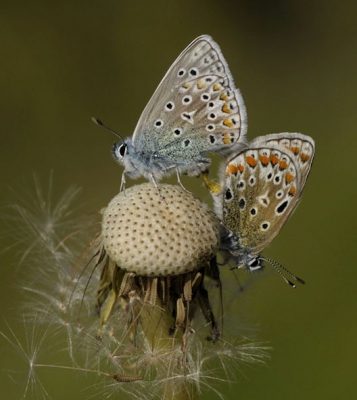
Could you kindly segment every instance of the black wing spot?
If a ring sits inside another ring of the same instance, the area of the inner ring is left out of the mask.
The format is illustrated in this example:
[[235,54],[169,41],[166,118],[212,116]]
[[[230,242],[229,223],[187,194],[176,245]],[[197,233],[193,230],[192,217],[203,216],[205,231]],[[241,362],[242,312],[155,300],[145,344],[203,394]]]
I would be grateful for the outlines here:
[[191,120],[191,115],[187,113],[183,113],[183,115],[182,113],[183,117],[189,120]]
[[192,98],[191,96],[186,96],[182,99],[183,103],[186,103],[187,104],[191,102]]
[[184,146],[184,147],[188,147],[190,143],[190,141],[191,140],[187,139],[183,142]]
[[240,209],[244,209],[246,204],[246,202],[244,198],[241,198],[239,201],[239,207]]
[[198,72],[197,68],[191,68],[189,72],[189,73],[191,76],[195,76],[199,73]]
[[168,102],[165,107],[166,107],[166,109],[170,111],[174,108],[174,104],[172,102]]
[[210,97],[209,95],[205,93],[206,94],[202,94],[201,98],[203,101],[207,101],[211,98]]
[[269,223],[265,222],[261,224],[261,228],[264,230],[267,230],[269,227]]
[[277,213],[280,214],[284,212],[288,205],[288,201],[286,200],[277,207]]
[[230,189],[228,188],[225,193],[225,198],[226,200],[230,200],[234,197],[233,196]]

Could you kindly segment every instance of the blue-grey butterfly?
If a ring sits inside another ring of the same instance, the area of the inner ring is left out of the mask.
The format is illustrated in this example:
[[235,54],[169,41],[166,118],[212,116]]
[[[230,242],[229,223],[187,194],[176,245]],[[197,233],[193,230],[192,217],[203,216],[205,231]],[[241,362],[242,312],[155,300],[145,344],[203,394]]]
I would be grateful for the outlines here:
[[[243,143],[247,128],[247,118],[244,104],[240,91],[235,88],[232,76],[219,47],[210,36],[205,35],[197,38],[182,52],[167,72],[145,108],[137,124],[133,136],[114,145],[113,150],[114,158],[125,167],[122,178],[122,187],[125,183],[125,175],[134,179],[142,176],[152,181],[155,185],[162,177],[176,172],[179,180],[179,174],[186,173],[191,176],[197,176],[208,168],[210,161],[205,154],[210,152],[228,156]],[[99,120],[95,120],[98,124],[103,125]]]
[[248,143],[246,148],[240,151],[226,164],[223,172],[224,176],[220,185],[216,185],[205,176],[206,184],[211,191],[215,202],[215,211],[221,220],[224,227],[224,233],[222,237],[222,250],[229,253],[230,257],[235,260],[237,269],[244,267],[249,271],[255,271],[263,268],[262,261],[267,261],[275,267],[287,283],[295,287],[281,272],[279,267],[285,270],[298,281],[304,283],[301,279],[292,274],[281,265],[272,260],[263,257],[259,254],[274,238],[279,232],[297,206],[310,171],[315,153],[315,143],[310,137],[299,133],[282,133],[259,137]]

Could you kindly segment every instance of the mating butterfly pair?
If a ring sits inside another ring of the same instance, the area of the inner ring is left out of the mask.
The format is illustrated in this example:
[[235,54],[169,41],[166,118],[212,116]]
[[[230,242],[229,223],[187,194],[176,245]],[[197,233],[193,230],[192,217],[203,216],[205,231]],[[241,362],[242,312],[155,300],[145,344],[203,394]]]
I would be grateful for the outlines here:
[[[114,158],[124,166],[121,189],[125,186],[125,176],[132,178],[145,177],[155,184],[163,177],[176,172],[178,177],[184,172],[193,177],[204,173],[206,183],[215,198],[215,210],[227,230],[226,234],[222,239],[222,249],[228,251],[235,258],[238,267],[245,266],[250,272],[262,268],[260,253],[278,233],[298,203],[312,164],[315,148],[314,142],[310,137],[295,133],[272,134],[246,143],[247,119],[244,103],[239,90],[235,88],[232,76],[218,45],[209,36],[205,35],[194,40],[180,55],[167,72],[142,113],[132,137],[115,144],[113,148]],[[220,186],[211,182],[206,173],[210,164],[207,153],[216,153],[231,159],[227,162]],[[277,264],[268,260],[278,269]]]

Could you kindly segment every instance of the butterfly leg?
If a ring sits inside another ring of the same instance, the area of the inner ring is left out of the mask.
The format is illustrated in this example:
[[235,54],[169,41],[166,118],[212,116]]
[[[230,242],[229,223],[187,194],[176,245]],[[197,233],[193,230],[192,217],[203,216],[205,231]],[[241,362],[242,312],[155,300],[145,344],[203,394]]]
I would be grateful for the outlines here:
[[124,172],[122,174],[120,188],[120,192],[124,190],[125,191],[126,184],[125,173],[125,169]]
[[150,180],[153,184],[157,190],[159,197],[162,198],[165,203],[166,203],[166,202],[165,198],[161,196],[160,190],[156,181],[153,174],[151,172],[150,176]]
[[159,193],[159,189],[156,181],[153,174],[151,172],[150,175],[150,179],[153,184],[158,191]]
[[184,187],[180,179],[180,174],[178,169],[176,165],[175,168],[177,176],[177,181],[180,185],[184,191],[186,191],[188,193],[192,194],[191,192]]

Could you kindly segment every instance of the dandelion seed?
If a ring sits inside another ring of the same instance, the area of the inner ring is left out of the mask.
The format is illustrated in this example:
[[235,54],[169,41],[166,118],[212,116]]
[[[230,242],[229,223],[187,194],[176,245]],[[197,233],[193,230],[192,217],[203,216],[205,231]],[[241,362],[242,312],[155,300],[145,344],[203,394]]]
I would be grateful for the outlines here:
[[[25,344],[22,343],[9,324],[5,320],[5,322],[10,334],[6,335],[4,332],[0,332],[0,334],[7,342],[17,354],[26,364],[27,373],[22,373],[23,378],[25,385],[23,392],[20,398],[23,399],[29,398],[38,399],[46,399],[50,398],[48,393],[40,381],[36,368],[37,360],[45,353],[45,343],[56,335],[56,331],[51,331],[51,327],[47,327],[44,331],[40,332],[37,325],[35,324],[31,326],[25,320],[24,322]],[[7,371],[13,381],[18,383],[20,379],[19,376],[20,375],[19,371]]]

